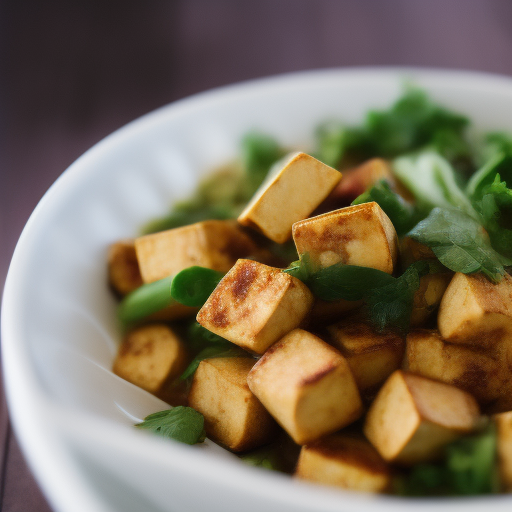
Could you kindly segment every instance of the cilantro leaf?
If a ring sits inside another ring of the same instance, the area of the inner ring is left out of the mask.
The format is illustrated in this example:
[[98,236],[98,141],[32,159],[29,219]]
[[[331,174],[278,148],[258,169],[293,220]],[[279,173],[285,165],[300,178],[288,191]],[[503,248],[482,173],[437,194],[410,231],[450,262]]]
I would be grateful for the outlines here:
[[386,180],[381,180],[358,197],[351,204],[356,205],[374,201],[380,206],[390,219],[398,235],[402,236],[406,233],[421,220],[424,216],[419,210],[408,203],[400,196],[392,190],[389,184]]
[[432,249],[436,256],[443,265],[455,272],[469,273],[482,272],[492,281],[499,282],[505,272],[504,265],[511,265],[512,261],[496,252],[492,247],[488,236],[482,226],[471,217],[460,211],[439,208],[435,208],[428,216],[409,232],[408,236]]
[[512,257],[512,189],[507,187],[506,183],[501,181],[500,175],[497,174],[493,183],[483,188],[481,200],[475,204],[476,208],[479,212],[484,226],[489,234],[493,248],[505,256]]
[[201,361],[212,358],[223,357],[250,357],[248,353],[239,347],[225,340],[225,342],[210,346],[205,348],[199,352],[188,366],[178,380],[182,381],[186,380],[193,376]]
[[190,407],[179,406],[171,409],[158,412],[148,415],[142,422],[135,425],[138,428],[148,430],[156,434],[184,443],[191,445],[203,442],[206,436],[204,428],[204,416]]
[[486,187],[492,185],[498,173],[508,187],[512,189],[512,153],[505,153],[501,152],[494,155],[477,171],[473,174],[466,187],[466,193],[474,203],[482,199]]

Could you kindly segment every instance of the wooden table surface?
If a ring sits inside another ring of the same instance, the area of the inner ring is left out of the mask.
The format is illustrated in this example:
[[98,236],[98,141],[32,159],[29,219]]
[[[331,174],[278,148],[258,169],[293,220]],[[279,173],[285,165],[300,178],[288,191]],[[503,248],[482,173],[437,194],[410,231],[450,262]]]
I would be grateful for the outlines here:
[[[19,0],[0,0],[0,284],[4,281],[15,243],[30,213],[49,186],[69,164],[94,143],[127,122],[163,104],[209,88],[261,76],[306,69],[362,65],[409,65],[480,70],[512,75],[512,1],[506,0],[261,0],[252,3],[233,0],[176,0],[140,2],[125,0],[41,1]],[[8,418],[4,395],[0,388],[0,511],[41,512],[51,510],[25,463]]]

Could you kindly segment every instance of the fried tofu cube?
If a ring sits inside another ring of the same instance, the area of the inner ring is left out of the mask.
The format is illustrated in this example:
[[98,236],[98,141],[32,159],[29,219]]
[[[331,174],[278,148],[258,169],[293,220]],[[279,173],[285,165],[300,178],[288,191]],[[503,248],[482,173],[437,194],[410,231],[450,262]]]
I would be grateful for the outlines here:
[[335,431],[357,420],[362,414],[363,408],[360,396],[353,376],[346,360],[339,352],[316,336],[301,329],[296,329],[277,342],[261,357],[249,374],[248,383],[251,390],[293,439],[298,444],[306,444]]
[[445,445],[462,435],[470,432],[477,426],[480,416],[478,404],[470,394],[453,386],[410,373],[397,370],[389,378],[383,386],[369,409],[364,426],[364,434],[385,460],[407,465],[430,460],[438,456]]
[[295,474],[298,478],[324,484],[362,492],[384,492],[390,489],[392,473],[389,466],[370,443],[365,439],[345,434],[334,434],[324,437],[312,443],[302,447]]
[[389,163],[381,158],[374,158],[364,162],[357,167],[344,171],[342,179],[333,191],[331,197],[350,203],[360,195],[379,181],[384,180],[394,187],[396,184],[396,180],[393,175]]
[[419,329],[410,332],[407,337],[404,368],[413,373],[459,387],[474,396],[482,407],[488,406],[500,398],[503,393],[510,393],[511,389],[512,373],[505,362],[497,355],[477,350],[470,346],[447,343],[436,330]]
[[393,372],[401,367],[405,345],[404,338],[393,332],[377,333],[369,326],[361,322],[348,318],[327,328],[332,345],[340,351],[347,361],[360,391],[363,393],[372,391],[388,378]]
[[226,272],[231,268],[238,258],[250,255],[258,250],[255,244],[233,221],[209,220],[182,227],[143,236],[135,239],[135,247],[142,277],[146,284],[175,274],[188,267],[196,265]]
[[438,315],[438,327],[443,338],[452,343],[471,344],[482,347],[492,347],[498,344],[505,344],[512,345],[512,277],[507,275],[497,284],[490,282],[484,275],[456,273],[450,282],[441,302]]
[[425,323],[439,306],[451,279],[452,275],[448,273],[440,273],[436,274],[429,274],[421,277],[419,289],[415,292],[413,300],[413,307],[411,312],[410,323],[411,327],[418,327]]
[[427,246],[409,237],[403,237],[399,243],[400,259],[404,268],[406,268],[416,261],[425,260],[435,260],[436,257],[433,251]]
[[197,315],[197,321],[205,328],[241,347],[258,354],[263,354],[267,348],[287,333],[301,324],[313,305],[313,297],[307,286],[297,279],[275,268],[250,260],[240,259],[220,282]]
[[374,268],[392,274],[397,257],[398,245],[396,232],[390,220],[377,203],[370,202],[337,210],[298,222],[293,225],[293,238],[299,255],[308,254],[313,268],[323,268],[338,263],[354,265]]
[[118,295],[123,296],[135,290],[143,284],[137,259],[134,242],[133,240],[124,240],[113,244],[109,247],[107,256],[108,268],[108,274],[109,284]]
[[265,444],[271,440],[277,430],[275,422],[259,401],[251,392],[247,384],[247,377],[255,362],[253,358],[242,357],[203,359],[195,373],[189,396],[189,405],[204,416],[206,433],[209,437],[236,452],[248,450]]
[[183,343],[171,329],[165,325],[155,324],[142,327],[129,333],[121,345],[113,366],[113,373],[151,393],[157,393],[167,381],[176,378],[184,371],[187,360],[187,354]]
[[238,218],[240,224],[251,227],[262,233],[270,239],[278,243],[283,243],[290,239],[293,224],[308,217],[327,196],[341,179],[341,173],[305,153],[297,153],[290,158],[279,172],[264,183]]
[[500,479],[503,492],[512,492],[512,412],[506,412],[504,413],[495,415],[493,419],[495,423],[497,432],[497,446],[499,469]]

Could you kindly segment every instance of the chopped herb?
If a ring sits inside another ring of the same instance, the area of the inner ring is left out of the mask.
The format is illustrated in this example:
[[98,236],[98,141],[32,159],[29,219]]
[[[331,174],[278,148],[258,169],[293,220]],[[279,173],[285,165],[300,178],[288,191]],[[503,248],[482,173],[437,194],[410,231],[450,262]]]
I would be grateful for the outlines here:
[[216,345],[225,345],[228,343],[226,339],[221,337],[205,328],[196,321],[193,321],[189,326],[187,330],[187,334],[186,338],[188,347],[194,352],[198,352],[209,346]]
[[441,263],[452,271],[466,273],[482,272],[492,281],[499,282],[505,271],[503,266],[512,264],[511,260],[495,251],[491,245],[489,237],[481,225],[471,217],[459,211],[450,209],[434,208],[428,217],[409,232],[408,236],[417,241],[431,248]]
[[202,443],[205,439],[206,435],[204,428],[204,416],[190,407],[179,406],[170,409],[151,414],[145,418],[143,422],[135,425],[138,428],[148,430],[158,435],[191,445],[198,443]]
[[470,179],[466,187],[466,193],[471,199],[474,202],[480,201],[484,194],[484,190],[494,182],[497,174],[501,176],[508,187],[512,188],[512,153],[508,154],[504,153],[498,153],[489,159],[484,166],[479,169]]
[[398,236],[402,236],[415,226],[424,216],[416,207],[405,201],[402,197],[392,190],[389,184],[386,180],[381,180],[358,197],[352,203],[352,205],[357,205],[373,201],[377,203],[388,216],[393,224]]
[[361,300],[365,302],[368,319],[379,332],[392,327],[401,331],[408,329],[414,294],[419,288],[420,278],[426,274],[442,271],[442,267],[435,261],[419,261],[414,263],[400,276],[396,278],[382,271],[372,268],[349,265],[345,265],[340,263],[317,270],[312,269],[309,256],[305,253],[300,261],[294,263],[284,271],[302,280],[311,290],[317,298],[328,301],[344,300],[353,301]]
[[187,306],[196,307],[202,307],[217,285],[225,274],[208,268],[197,266],[192,266],[181,271],[173,278],[170,290],[171,297],[178,302]]

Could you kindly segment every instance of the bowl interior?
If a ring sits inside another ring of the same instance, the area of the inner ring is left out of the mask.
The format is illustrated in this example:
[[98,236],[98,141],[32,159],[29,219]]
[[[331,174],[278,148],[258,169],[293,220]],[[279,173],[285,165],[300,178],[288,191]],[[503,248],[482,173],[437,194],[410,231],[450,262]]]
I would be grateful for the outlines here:
[[[109,369],[121,337],[115,318],[116,303],[106,285],[106,249],[111,242],[136,235],[146,220],[166,213],[173,201],[188,196],[200,177],[212,168],[236,156],[241,136],[253,128],[272,134],[285,146],[307,148],[311,145],[314,127],[326,119],[339,119],[349,124],[358,123],[370,108],[386,108],[401,92],[405,81],[411,80],[428,91],[435,100],[472,118],[475,130],[504,129],[512,131],[512,80],[471,73],[410,70],[358,70],[313,72],[263,80],[210,92],[171,105],[146,116],[106,138],[74,163],[49,190],[28,222],[16,250],[5,287],[2,320],[5,375],[12,418],[27,457],[56,509],[88,510],[64,494],[58,478],[68,481],[72,489],[105,510],[140,510],[141,502],[149,510],[196,510],[200,506],[223,510],[245,503],[247,509],[334,511],[342,499],[347,510],[408,506],[392,498],[373,498],[312,487],[245,467],[211,443],[196,450],[142,435],[132,429],[134,421],[165,406],[159,400],[113,375]],[[120,487],[132,497],[120,503]],[[43,447],[41,442],[54,447],[53,456]],[[499,498],[493,499],[496,510],[502,506]],[[451,508],[453,504],[443,501],[440,508]],[[191,493],[200,483],[203,493]]]

